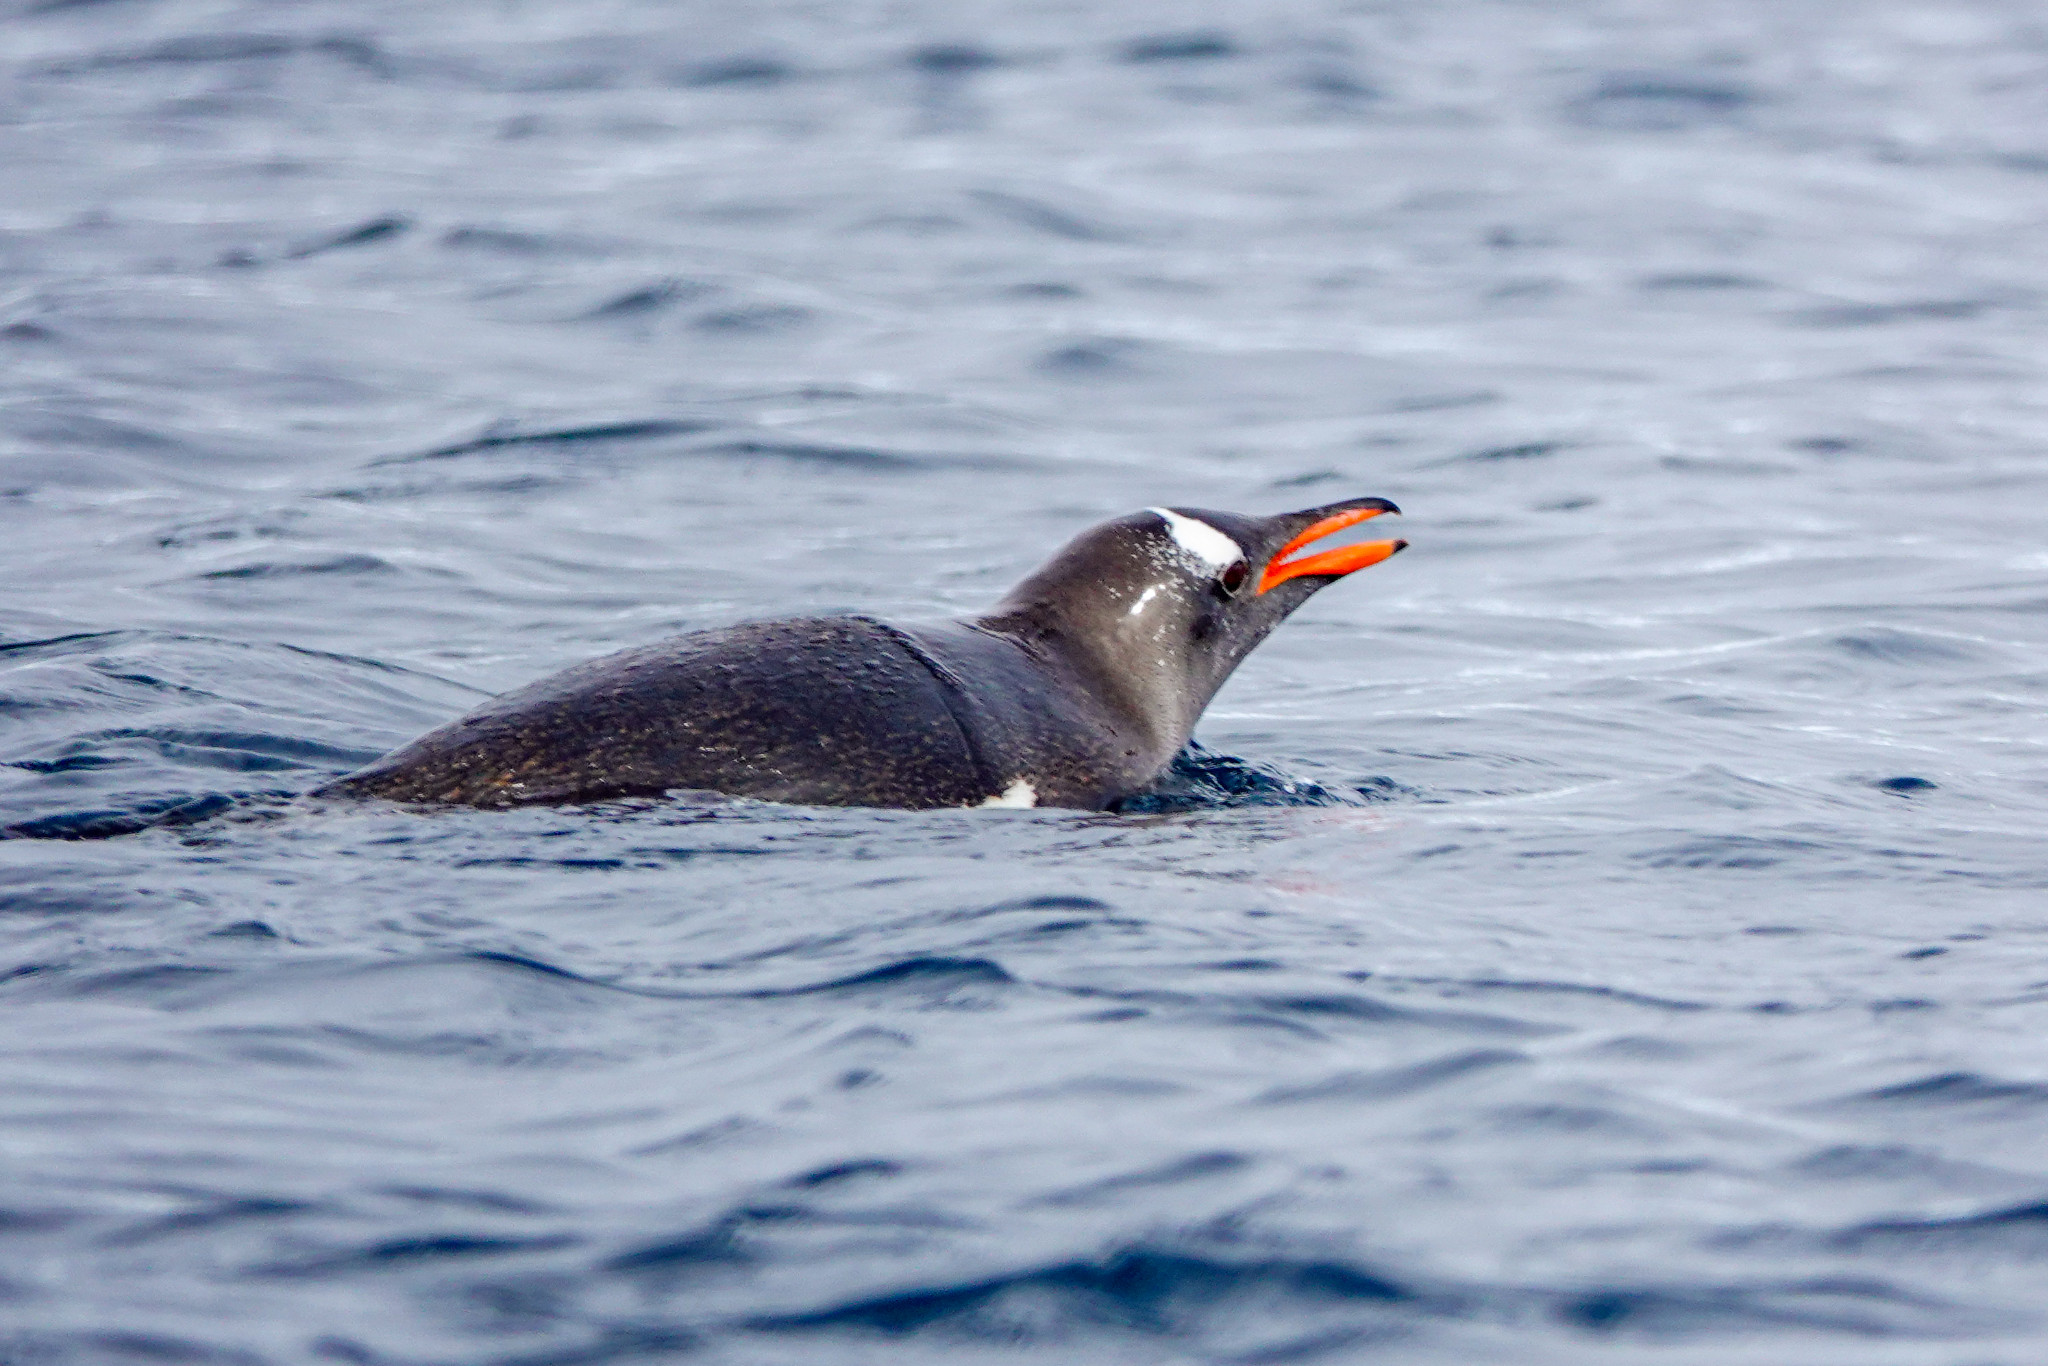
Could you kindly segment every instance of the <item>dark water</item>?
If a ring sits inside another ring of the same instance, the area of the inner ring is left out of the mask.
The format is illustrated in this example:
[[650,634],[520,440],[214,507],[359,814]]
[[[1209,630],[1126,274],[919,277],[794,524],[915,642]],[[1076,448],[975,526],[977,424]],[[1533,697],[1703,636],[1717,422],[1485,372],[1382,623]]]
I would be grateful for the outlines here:
[[[0,761],[0,1162],[0,1358],[43,1363],[1605,1362],[2020,1366],[2048,1353],[2048,442],[2048,18],[2013,3],[870,4],[48,2],[7,7],[0,95]],[[294,796],[500,689],[601,651],[749,616],[854,608],[907,618],[979,608],[1081,525],[1153,502],[1275,512],[1361,493],[1400,500],[1411,552],[1321,596],[1254,657],[1204,721],[1202,755],[1147,814],[861,812],[666,803],[491,815],[316,807]]]

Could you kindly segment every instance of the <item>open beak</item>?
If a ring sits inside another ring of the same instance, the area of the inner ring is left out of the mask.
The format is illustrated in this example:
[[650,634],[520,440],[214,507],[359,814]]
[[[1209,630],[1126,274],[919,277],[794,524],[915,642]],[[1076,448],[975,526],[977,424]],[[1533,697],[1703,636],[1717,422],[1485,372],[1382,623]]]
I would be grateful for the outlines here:
[[1319,540],[1386,512],[1399,513],[1399,509],[1388,502],[1386,505],[1350,509],[1315,522],[1284,545],[1269,561],[1261,577],[1257,592],[1263,594],[1289,579],[1305,576],[1342,576],[1383,561],[1406,547],[1405,539],[1353,544],[1289,560],[1289,556]]

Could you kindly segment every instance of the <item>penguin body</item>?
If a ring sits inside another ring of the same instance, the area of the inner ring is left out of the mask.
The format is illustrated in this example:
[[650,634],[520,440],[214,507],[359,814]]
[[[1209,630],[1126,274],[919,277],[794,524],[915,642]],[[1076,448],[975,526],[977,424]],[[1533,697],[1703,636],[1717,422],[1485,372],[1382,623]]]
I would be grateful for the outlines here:
[[498,697],[317,793],[485,807],[579,802],[691,788],[789,803],[894,807],[1033,806],[1103,809],[1150,784],[1180,750],[1213,692],[1268,630],[1325,583],[1396,552],[1405,542],[1375,542],[1290,560],[1285,555],[1319,536],[1395,507],[1377,498],[1263,519],[1191,510],[1149,509],[1086,531],[982,618],[895,626],[863,615],[752,622],[679,636],[580,664]]

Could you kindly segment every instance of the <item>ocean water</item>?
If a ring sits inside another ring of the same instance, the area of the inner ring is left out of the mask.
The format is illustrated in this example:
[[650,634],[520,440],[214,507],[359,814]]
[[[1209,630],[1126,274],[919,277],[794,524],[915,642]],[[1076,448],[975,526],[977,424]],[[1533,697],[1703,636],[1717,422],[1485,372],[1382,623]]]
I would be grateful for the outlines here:
[[[2027,1366],[2048,1353],[2048,18],[2016,0],[1179,3],[49,0],[0,10],[0,1138],[0,1355],[10,1366],[1299,1362]],[[755,616],[858,610],[906,619],[976,611],[1086,524],[1152,503],[1273,512],[1369,493],[1399,500],[1410,552],[1323,593],[1246,662],[1170,784],[1140,812],[888,812],[660,801],[490,814],[316,802],[301,794],[496,692],[604,651]]]

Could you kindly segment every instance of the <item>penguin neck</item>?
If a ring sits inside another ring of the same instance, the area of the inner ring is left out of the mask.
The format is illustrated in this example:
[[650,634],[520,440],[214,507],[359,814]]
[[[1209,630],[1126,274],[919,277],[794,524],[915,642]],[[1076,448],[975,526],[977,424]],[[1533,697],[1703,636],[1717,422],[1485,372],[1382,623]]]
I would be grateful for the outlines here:
[[1022,602],[1006,599],[987,615],[969,620],[966,625],[1013,641],[1043,665],[1066,676],[1080,693],[1095,700],[1106,715],[1149,752],[1146,757],[1163,766],[1188,743],[1193,727],[1209,698],[1191,697],[1178,670],[1137,666],[1119,650],[1120,641],[1087,621],[1071,622],[1057,604],[1041,600]]

